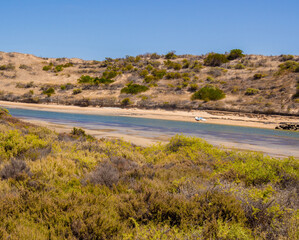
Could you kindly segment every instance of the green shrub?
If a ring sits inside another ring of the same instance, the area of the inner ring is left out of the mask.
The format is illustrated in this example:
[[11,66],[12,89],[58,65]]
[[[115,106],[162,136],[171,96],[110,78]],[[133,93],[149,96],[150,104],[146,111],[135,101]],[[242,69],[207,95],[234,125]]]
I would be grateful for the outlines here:
[[47,95],[49,97],[53,94],[55,94],[55,89],[52,87],[49,88],[43,91],[43,94]]
[[203,67],[201,63],[196,60],[192,63],[192,64],[190,68],[195,72],[200,72],[200,71]]
[[86,136],[85,130],[82,130],[84,129],[74,127],[71,131],[71,134],[75,136]]
[[162,79],[166,74],[166,70],[164,69],[159,69],[161,70],[157,69],[155,69],[150,73],[157,79]]
[[292,55],[281,55],[280,57],[280,61],[288,61],[294,59],[294,56]]
[[129,98],[124,98],[121,102],[122,107],[123,106],[127,106],[131,104],[131,102]]
[[11,71],[15,69],[15,66],[14,65],[10,63],[11,64],[6,65],[2,65],[0,66],[0,70],[4,70]]
[[140,76],[144,78],[149,74],[148,70],[145,69],[143,70],[139,73]]
[[298,63],[294,61],[287,61],[279,65],[280,70],[286,70],[294,72],[299,72],[299,63]]
[[96,85],[101,84],[109,84],[115,82],[113,80],[105,78],[99,78],[97,77],[93,79],[93,83]]
[[213,100],[211,101],[219,100],[225,98],[225,96],[224,92],[220,89],[212,85],[206,85],[206,86],[200,89],[191,96],[191,100],[195,100],[198,99],[206,101]]
[[21,64],[19,67],[19,69],[28,70],[32,69],[30,68],[32,67],[27,66],[29,65]]
[[190,64],[190,63],[187,59],[183,59],[183,64],[182,68],[185,68],[183,69],[188,68],[189,68]]
[[54,72],[58,72],[63,71],[63,66],[61,65],[57,65],[56,67],[55,65]]
[[166,79],[178,79],[182,77],[182,75],[180,73],[176,72],[168,72],[165,76]]
[[227,57],[228,60],[232,60],[243,57],[244,55],[242,50],[238,49],[232,49]]
[[73,89],[73,95],[76,95],[81,93],[83,91],[80,89]]
[[168,69],[172,69],[171,68],[175,70],[180,70],[182,69],[182,65],[181,64],[177,62],[173,62],[169,60],[165,61],[164,62],[165,66],[169,67],[168,68]]
[[204,60],[204,64],[207,66],[219,66],[224,63],[228,62],[228,60],[226,56],[227,55],[215,53],[210,53]]
[[165,55],[166,60],[167,59],[176,59],[177,57],[177,55],[175,55],[175,51],[171,51],[169,52]]
[[235,65],[234,68],[237,69],[245,69],[245,66],[243,64],[239,63]]
[[196,84],[190,84],[189,91],[194,92],[198,89],[198,85]]
[[78,83],[88,83],[92,84],[94,82],[94,78],[91,77],[87,75],[83,75],[78,79]]
[[61,85],[60,88],[62,90],[66,90],[66,86],[65,85]]
[[46,67],[45,65],[42,69],[42,70],[47,71],[51,70],[52,68],[52,66],[48,65]]
[[258,89],[251,88],[247,88],[245,94],[246,95],[254,95],[260,92],[259,91]]
[[109,71],[107,71],[103,72],[103,73],[102,77],[106,79],[111,79],[116,77],[119,73],[117,71],[113,70]]
[[153,66],[150,64],[149,63],[146,67],[146,70],[150,71],[149,72],[153,70]]
[[65,67],[63,68],[72,67],[73,65],[73,63],[69,62],[61,66]]
[[128,86],[121,89],[121,93],[132,94],[138,94],[138,93],[147,91],[149,89],[148,87],[130,82],[130,83],[126,85]]
[[145,75],[144,82],[149,83],[157,79],[155,77],[151,75],[147,75],[146,77]]
[[109,84],[115,81],[113,81],[113,80],[105,78],[101,77],[103,78],[97,78],[99,77],[94,78],[87,75],[83,75],[78,79],[78,83],[83,84],[90,84],[94,85],[103,84]]
[[265,77],[267,75],[265,75],[261,73],[257,73],[255,74],[254,74],[253,78],[256,79],[260,79]]
[[161,56],[156,53],[152,53],[154,54],[151,54],[150,58],[153,59],[159,59],[160,57]]

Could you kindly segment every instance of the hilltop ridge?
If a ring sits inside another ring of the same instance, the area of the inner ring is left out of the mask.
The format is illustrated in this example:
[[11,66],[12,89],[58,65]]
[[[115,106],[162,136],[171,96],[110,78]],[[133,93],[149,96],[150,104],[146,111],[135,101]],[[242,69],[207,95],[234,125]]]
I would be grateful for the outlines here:
[[114,59],[107,58],[103,61],[61,58],[41,58],[29,54],[0,52],[0,100],[33,103],[51,103],[82,106],[119,107],[132,107],[153,109],[157,108],[189,110],[194,109],[204,109],[251,113],[299,115],[299,56],[287,55],[274,56],[246,55],[239,49],[235,49],[225,54],[210,53],[205,55],[176,55],[174,51],[161,56],[155,53]]

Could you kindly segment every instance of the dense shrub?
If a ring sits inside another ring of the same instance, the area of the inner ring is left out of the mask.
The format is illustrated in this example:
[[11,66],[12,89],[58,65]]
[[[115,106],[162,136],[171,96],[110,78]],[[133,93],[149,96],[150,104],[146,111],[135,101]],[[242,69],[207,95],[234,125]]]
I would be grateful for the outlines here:
[[43,91],[43,94],[47,95],[49,97],[53,94],[55,94],[55,89],[52,87],[49,88]]
[[62,65],[57,65],[56,67],[55,65],[54,72],[59,72],[64,70],[62,69],[64,69]]
[[156,53],[153,53],[150,55],[150,59],[159,59],[160,57],[161,56]]
[[89,84],[93,85],[104,84],[109,84],[115,81],[112,80],[107,78],[101,77],[103,78],[94,77],[96,78],[94,78],[87,75],[83,75],[78,79],[78,83],[83,84]]
[[42,69],[42,70],[47,71],[51,70],[52,68],[52,66],[50,65],[46,65],[48,66],[44,66]]
[[266,75],[261,73],[258,73],[254,74],[253,78],[256,79],[260,79],[265,77]]
[[178,79],[182,77],[181,73],[175,72],[168,72],[165,76],[166,79]]
[[0,66],[0,70],[5,70],[10,71],[15,70],[15,66],[14,65],[10,63],[11,64],[6,65],[2,65]]
[[294,56],[292,55],[281,55],[280,57],[280,61],[284,61],[282,62],[287,61],[294,59]]
[[127,106],[131,104],[131,102],[129,98],[124,98],[121,102],[122,107],[123,106]]
[[83,129],[74,127],[71,132],[72,135],[77,136],[86,136],[86,134],[84,130]]
[[200,89],[191,96],[191,99],[194,100],[198,99],[206,101],[213,100],[213,101],[218,100],[225,98],[225,96],[224,92],[220,89],[214,86],[210,85],[206,85],[206,86]]
[[245,69],[245,66],[243,64],[239,63],[235,65],[234,68],[237,69]]
[[172,69],[171,68],[175,70],[179,70],[182,69],[182,65],[181,64],[177,62],[173,62],[169,60],[165,61],[164,62],[165,66],[169,67],[168,68],[168,69]]
[[244,55],[242,50],[238,49],[232,49],[227,57],[228,60],[232,60],[243,57]]
[[226,56],[227,55],[215,53],[210,53],[204,60],[204,64],[207,66],[219,66],[224,63],[228,62],[228,60]]
[[[214,147],[203,140],[193,137],[175,136],[166,144],[158,144],[147,147],[141,147],[119,140],[100,139],[95,141],[86,141],[84,130],[76,128],[72,130],[72,135],[59,135],[49,130],[41,129],[10,117],[1,115],[0,130],[0,158],[3,163],[0,167],[0,217],[1,221],[0,232],[1,239],[155,239],[286,239],[297,239],[297,226],[299,166],[296,158],[277,159],[257,153],[240,152]],[[39,146],[42,140],[43,145],[53,144],[53,154],[41,157],[39,161],[32,161],[23,153]],[[22,157],[26,161],[12,160],[15,156]],[[10,132],[8,127],[15,130]]]
[[135,84],[131,82],[132,83],[127,84],[127,87],[125,87],[121,89],[121,93],[132,94],[136,94],[147,91],[148,89],[149,88],[143,85]]
[[280,70],[286,70],[294,72],[299,72],[299,63],[298,63],[294,61],[287,61],[279,65]]
[[145,75],[144,82],[149,83],[155,80],[158,80],[152,75],[147,75],[146,77]]
[[184,68],[189,68],[190,64],[190,63],[187,59],[183,59],[182,64],[183,62],[183,64],[182,68],[186,69]]
[[147,69],[143,69],[145,70],[140,71],[139,75],[144,78],[149,74],[148,70]]
[[166,70],[164,69],[152,69],[154,70],[150,73],[157,79],[162,79],[166,74]]
[[251,88],[247,88],[245,94],[246,95],[254,95],[260,92],[259,91],[258,89]]
[[27,70],[31,70],[32,68],[30,66],[23,64],[22,63],[19,67],[19,69]]
[[166,60],[167,59],[176,59],[177,57],[177,55],[175,55],[175,51],[171,51],[169,52],[165,55]]
[[109,79],[109,80],[116,77],[116,76],[120,73],[114,70],[110,70],[112,71],[107,71],[103,72],[102,77],[105,79]]
[[76,95],[82,93],[82,90],[80,89],[73,89],[73,95]]
[[196,84],[190,84],[189,91],[194,92],[198,89],[198,85]]

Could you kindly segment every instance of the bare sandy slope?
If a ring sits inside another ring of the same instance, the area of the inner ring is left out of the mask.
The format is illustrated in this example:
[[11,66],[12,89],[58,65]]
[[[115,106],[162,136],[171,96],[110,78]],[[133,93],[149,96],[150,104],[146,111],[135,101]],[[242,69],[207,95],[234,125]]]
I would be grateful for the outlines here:
[[256,115],[252,117],[243,116],[227,114],[228,115],[222,115],[225,113],[212,113],[205,111],[194,110],[190,111],[170,111],[157,109],[157,110],[132,109],[112,108],[83,107],[48,104],[34,104],[0,101],[0,106],[6,107],[21,108],[61,112],[90,114],[116,116],[137,117],[155,119],[159,119],[194,122],[196,116],[202,117],[206,119],[206,123],[240,126],[253,127],[273,129],[281,122],[299,122],[299,117],[274,116]]

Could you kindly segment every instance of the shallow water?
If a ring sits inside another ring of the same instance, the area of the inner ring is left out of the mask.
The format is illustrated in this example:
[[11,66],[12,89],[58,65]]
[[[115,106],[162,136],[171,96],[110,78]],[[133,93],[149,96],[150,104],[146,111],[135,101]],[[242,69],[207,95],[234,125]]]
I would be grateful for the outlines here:
[[152,119],[128,117],[108,116],[83,114],[65,113],[49,111],[34,110],[15,108],[7,108],[13,116],[29,119],[45,120],[44,121],[95,130],[100,129],[114,129],[117,133],[148,137],[158,137],[162,135],[172,136],[176,134],[181,134],[203,138],[212,143],[228,145],[231,147],[244,148],[252,150],[258,150],[262,148],[269,149],[265,152],[287,156],[291,155],[299,157],[299,132],[295,132],[276,130],[257,128],[233,126],[217,124],[202,123],[198,122],[188,122]]

